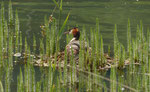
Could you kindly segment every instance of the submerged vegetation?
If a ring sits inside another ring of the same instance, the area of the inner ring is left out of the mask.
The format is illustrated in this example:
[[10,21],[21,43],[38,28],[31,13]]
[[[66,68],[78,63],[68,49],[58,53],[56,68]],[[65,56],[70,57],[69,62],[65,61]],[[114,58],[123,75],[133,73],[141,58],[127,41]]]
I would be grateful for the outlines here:
[[[20,25],[19,18],[17,10],[15,12],[15,17],[13,13],[11,1],[9,3],[8,14],[8,18],[5,17],[5,13],[4,2],[1,3],[0,28],[0,64],[0,92],[10,92],[12,88],[11,87],[12,84],[18,86],[16,87],[17,92],[54,92],[65,92],[66,90],[70,92],[75,91],[75,92],[90,91],[110,92],[133,91],[135,92],[140,91],[148,92],[150,90],[149,83],[150,62],[149,55],[150,33],[148,29],[146,37],[143,31],[142,21],[137,27],[136,38],[132,38],[131,35],[130,20],[128,20],[127,31],[127,49],[120,43],[117,34],[117,25],[115,25],[114,30],[114,44],[112,47],[108,46],[108,53],[104,52],[103,38],[100,32],[99,23],[99,19],[96,20],[96,27],[88,30],[84,27],[80,28],[81,32],[80,42],[83,41],[83,48],[85,40],[89,45],[91,49],[84,50],[80,48],[78,63],[75,60],[73,55],[68,58],[66,48],[63,52],[61,49],[61,45],[60,41],[63,34],[63,30],[66,28],[66,24],[69,18],[70,13],[69,12],[64,22],[62,23],[61,15],[62,11],[62,0],[59,0],[60,2],[53,0],[60,12],[58,20],[52,16],[51,14],[49,18],[45,17],[44,20],[44,25],[40,25],[42,38],[40,40],[40,46],[37,45],[36,37],[34,34],[33,40],[33,44],[29,44],[26,37],[22,37],[22,32],[20,29]],[[17,76],[17,83],[13,84],[12,77],[13,72],[16,66],[21,66],[19,72],[20,72]],[[104,70],[111,69],[110,78],[104,77],[99,74],[101,73],[105,75]],[[40,66],[41,75],[40,79],[36,77],[36,72],[35,66]],[[123,77],[121,73],[123,71],[126,65],[126,71],[131,71]],[[110,57],[110,48],[114,48],[112,57]],[[90,37],[86,36],[87,35],[85,31],[90,31]],[[70,38],[67,34],[66,39],[67,44]],[[36,53],[36,48],[39,48],[40,53]],[[141,68],[136,68],[138,64]]]

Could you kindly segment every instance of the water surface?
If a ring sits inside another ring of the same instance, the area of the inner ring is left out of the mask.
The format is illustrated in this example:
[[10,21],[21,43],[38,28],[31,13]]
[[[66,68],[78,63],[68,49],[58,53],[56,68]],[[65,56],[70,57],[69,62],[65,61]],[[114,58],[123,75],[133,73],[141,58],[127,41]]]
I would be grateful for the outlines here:
[[[150,17],[150,1],[146,0],[91,0],[81,0],[83,1],[77,0],[64,0],[63,3],[62,22],[70,11],[70,16],[68,21],[67,26],[74,27],[78,25],[81,31],[82,29],[83,24],[85,26],[87,31],[89,31],[91,27],[95,27],[96,22],[96,18],[99,18],[100,22],[100,29],[104,39],[104,43],[107,44],[112,44],[113,40],[112,41],[113,37],[114,24],[117,24],[118,28],[119,40],[125,44],[126,44],[126,38],[127,22],[129,18],[131,22],[132,32],[133,36],[134,36],[136,29],[137,24],[139,24],[141,19],[143,21],[144,29],[146,29],[150,26],[149,21],[150,23],[149,15]],[[45,1],[39,0],[13,0],[13,7],[15,11],[16,7],[19,11],[19,16],[21,20],[21,30],[26,31],[26,35],[28,35],[31,33],[39,33],[40,31],[40,25],[44,23],[44,16],[47,15],[47,16],[51,15],[53,10],[55,6],[52,1],[48,0],[43,0]],[[57,18],[59,13],[57,8],[53,16]]]

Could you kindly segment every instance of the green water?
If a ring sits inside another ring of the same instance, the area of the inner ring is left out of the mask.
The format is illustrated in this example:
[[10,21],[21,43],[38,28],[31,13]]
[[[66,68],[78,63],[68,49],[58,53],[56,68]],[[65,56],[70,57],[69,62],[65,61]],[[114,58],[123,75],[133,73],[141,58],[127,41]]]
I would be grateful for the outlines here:
[[[134,0],[84,0],[64,0],[63,5],[63,11],[62,20],[65,20],[65,16],[66,17],[69,11],[70,12],[69,22],[68,20],[67,26],[74,27],[78,25],[81,31],[83,24],[86,28],[87,32],[91,31],[90,30],[90,27],[95,27],[96,22],[96,18],[99,18],[100,22],[100,28],[102,35],[104,39],[104,46],[111,45],[112,47],[113,42],[113,38],[114,24],[118,24],[118,35],[120,42],[121,42],[125,45],[127,41],[126,40],[127,35],[126,37],[127,24],[128,18],[129,18],[131,22],[132,35],[134,38],[136,30],[136,25],[140,23],[139,22],[141,19],[143,21],[143,25],[145,29],[149,27],[150,25],[150,18],[149,20],[150,12],[150,1],[146,0],[138,0],[140,1]],[[32,44],[32,40],[29,39],[31,39],[33,34],[35,34],[37,38],[42,36],[40,34],[41,28],[40,30],[40,25],[43,24],[43,20],[45,15],[50,16],[55,6],[54,5],[52,1],[48,0],[12,0],[13,8],[13,10],[18,9],[19,16],[21,25],[20,26],[24,36],[27,36],[30,43],[31,42]],[[133,74],[131,73],[133,72],[125,72],[126,70],[122,71],[120,74],[119,70],[117,74],[118,76],[118,81],[129,86],[134,87],[132,88],[137,87],[133,82],[137,82],[136,77],[134,80],[134,76],[136,76],[141,79],[138,81],[142,81],[143,76],[140,76],[143,74],[139,73],[142,71],[141,68],[137,68],[137,73]],[[15,66],[14,67],[12,75],[11,92],[16,92],[17,78],[20,72],[20,67],[24,68],[22,67],[24,66],[17,66],[19,65]],[[39,68],[35,67],[36,73],[37,73],[36,77],[36,81],[40,80]],[[109,70],[106,74],[101,75],[109,78],[110,72]],[[54,13],[54,17],[58,18],[58,13],[57,9]],[[121,86],[122,91],[124,90],[127,92],[130,90]],[[108,89],[110,88],[110,84],[106,81]],[[145,75],[144,77],[149,77]],[[103,85],[102,83],[98,82],[99,83]],[[142,87],[140,87],[141,89],[142,91]],[[3,80],[2,83],[4,82]],[[150,85],[149,83],[148,86]]]
[[[113,34],[114,24],[118,24],[118,28],[119,40],[125,44],[126,44],[126,37],[127,23],[128,17],[131,21],[131,26],[133,35],[133,37],[136,30],[136,25],[139,24],[139,21],[142,20],[145,29],[149,27],[150,18],[149,20],[150,13],[150,9],[149,4],[150,6],[150,1],[146,0],[138,0],[140,1],[134,0],[85,0],[79,1],[75,0],[64,0],[63,3],[62,21],[64,20],[68,13],[69,11],[70,13],[69,22],[68,20],[67,26],[74,27],[78,25],[81,31],[83,25],[85,25],[87,32],[90,30],[90,27],[95,27],[95,22],[98,17],[100,21],[100,29],[103,36],[105,45],[112,44],[113,40]],[[45,15],[50,16],[55,6],[54,5],[52,1],[48,0],[43,0],[45,1],[39,0],[28,0],[30,1],[22,0],[13,0],[13,8],[16,9],[17,7],[21,23],[21,30],[25,32],[27,34],[26,35],[30,36],[30,34],[36,34],[40,32],[41,30],[39,25],[43,24],[43,20]],[[54,17],[58,18],[58,8],[54,13]]]

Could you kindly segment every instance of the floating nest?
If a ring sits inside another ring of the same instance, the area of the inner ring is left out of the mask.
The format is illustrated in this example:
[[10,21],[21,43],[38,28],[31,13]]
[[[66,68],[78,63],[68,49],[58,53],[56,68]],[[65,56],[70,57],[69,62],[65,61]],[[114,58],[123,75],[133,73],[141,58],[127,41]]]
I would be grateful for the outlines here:
[[[27,58],[31,57],[33,58],[30,63],[36,66],[43,67],[47,67],[52,66],[52,67],[54,66],[63,68],[65,64],[65,55],[64,51],[62,52],[58,52],[58,54],[56,55],[52,55],[54,56],[49,57],[45,55],[42,56],[32,55],[27,54],[23,53],[24,54],[19,53],[13,54],[15,55],[13,56],[18,58],[18,60],[14,62],[16,63],[27,63]],[[98,69],[99,70],[105,70],[109,69],[113,67],[117,67],[120,68],[119,64],[119,61],[116,61],[111,57],[107,54],[104,54],[104,56],[106,60],[106,62],[101,66],[102,65],[96,66]],[[74,58],[74,60],[76,64],[77,68],[79,65],[79,58],[78,56]],[[129,65],[130,64],[130,60],[125,60],[123,66],[121,68],[124,68],[125,65]],[[70,66],[70,61],[71,60],[67,59],[67,66]],[[91,69],[93,65],[93,64],[94,63],[90,63]],[[85,65],[85,67],[87,63],[88,64],[87,62]],[[140,63],[135,63],[138,64]]]

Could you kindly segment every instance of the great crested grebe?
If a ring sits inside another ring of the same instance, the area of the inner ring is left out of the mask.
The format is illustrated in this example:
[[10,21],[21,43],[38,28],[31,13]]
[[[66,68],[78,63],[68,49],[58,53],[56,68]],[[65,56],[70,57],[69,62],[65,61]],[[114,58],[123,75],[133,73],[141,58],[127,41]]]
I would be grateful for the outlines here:
[[[75,27],[71,29],[67,32],[64,33],[67,34],[72,34],[73,35],[73,39],[68,43],[66,47],[67,51],[67,55],[72,55],[72,50],[73,52],[73,53],[76,57],[79,53],[80,47],[79,37],[80,39],[80,32],[78,28],[76,27]],[[85,43],[85,48],[87,48],[87,46]]]

